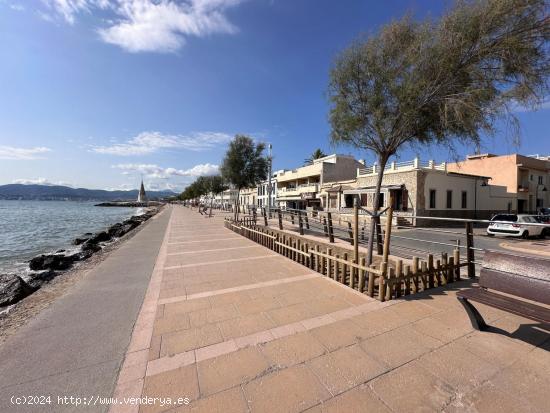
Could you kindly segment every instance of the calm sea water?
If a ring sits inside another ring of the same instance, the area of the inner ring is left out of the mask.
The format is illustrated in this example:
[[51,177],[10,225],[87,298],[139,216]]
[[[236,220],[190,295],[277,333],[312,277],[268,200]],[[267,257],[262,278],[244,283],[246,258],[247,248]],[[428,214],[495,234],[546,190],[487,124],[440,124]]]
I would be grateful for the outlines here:
[[57,201],[0,201],[0,273],[24,271],[27,266],[26,261],[38,254],[52,252],[61,248],[70,249],[72,240],[77,237],[87,232],[96,232],[133,215],[140,213],[139,208],[95,207],[93,202]]

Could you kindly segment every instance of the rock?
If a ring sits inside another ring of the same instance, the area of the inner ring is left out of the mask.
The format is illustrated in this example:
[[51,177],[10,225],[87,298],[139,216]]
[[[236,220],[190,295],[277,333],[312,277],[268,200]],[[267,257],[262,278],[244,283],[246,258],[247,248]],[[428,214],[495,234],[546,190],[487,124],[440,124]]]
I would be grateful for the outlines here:
[[134,227],[136,227],[129,223],[118,223],[109,228],[108,233],[110,236],[114,237],[119,238],[134,228]]
[[60,249],[55,252],[57,254],[62,253],[67,251],[64,249]]
[[79,245],[89,240],[89,237],[83,237],[81,238],[75,238],[72,243],[74,245]]
[[22,278],[14,274],[0,274],[0,307],[10,305],[15,303],[19,301],[25,297],[31,294],[35,289],[31,288]]
[[29,268],[34,271],[45,270],[49,269],[58,270],[65,270],[71,267],[74,260],[72,256],[68,256],[61,254],[48,254],[35,257],[29,261]]
[[107,232],[103,231],[97,233],[88,240],[86,241],[89,243],[91,243],[96,244],[100,242],[104,242],[110,240],[111,238]]
[[89,252],[93,253],[101,250],[103,248],[96,243],[90,242],[90,239],[83,244],[81,248],[82,252]]
[[45,283],[50,281],[59,274],[52,270],[48,270],[46,271],[32,273],[25,277],[26,284],[30,286],[33,290],[37,290]]

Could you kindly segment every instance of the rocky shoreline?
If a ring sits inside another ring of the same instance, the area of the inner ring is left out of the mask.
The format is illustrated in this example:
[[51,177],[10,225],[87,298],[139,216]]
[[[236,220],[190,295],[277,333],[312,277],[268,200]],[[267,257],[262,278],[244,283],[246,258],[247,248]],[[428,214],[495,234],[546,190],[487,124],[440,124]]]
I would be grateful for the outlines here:
[[114,224],[105,230],[95,233],[87,233],[80,237],[73,240],[74,250],[70,252],[63,250],[59,250],[52,254],[43,254],[32,258],[29,262],[29,272],[21,275],[11,273],[5,274],[0,274],[0,313],[4,311],[24,298],[30,295],[77,263],[89,259],[92,255],[139,226],[160,211],[160,208],[153,208],[140,215],[133,216],[122,222]]

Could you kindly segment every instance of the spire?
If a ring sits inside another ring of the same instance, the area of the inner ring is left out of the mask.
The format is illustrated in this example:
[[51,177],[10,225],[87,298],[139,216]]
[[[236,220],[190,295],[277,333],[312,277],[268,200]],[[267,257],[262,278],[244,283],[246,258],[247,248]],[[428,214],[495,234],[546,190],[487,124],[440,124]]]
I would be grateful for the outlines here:
[[145,191],[143,182],[143,178],[142,177],[140,189],[138,195],[137,202],[147,202],[147,197]]

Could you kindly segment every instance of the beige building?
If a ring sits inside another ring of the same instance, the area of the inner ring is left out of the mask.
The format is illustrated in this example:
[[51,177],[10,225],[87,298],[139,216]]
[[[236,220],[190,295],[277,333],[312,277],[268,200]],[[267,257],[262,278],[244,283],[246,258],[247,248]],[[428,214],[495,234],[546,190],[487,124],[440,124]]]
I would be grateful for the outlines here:
[[[398,163],[394,162],[387,165],[383,178],[381,192],[381,206],[385,208],[391,205],[397,215],[405,217],[414,215],[423,216],[467,218],[486,218],[497,212],[506,211],[509,203],[513,198],[513,194],[508,194],[504,186],[492,185],[491,176],[460,173],[449,171],[446,163],[437,164],[433,161],[421,162],[418,158],[411,161]],[[362,207],[369,209],[373,207],[378,172],[377,165],[359,168],[354,179],[322,185],[320,197],[325,199],[324,204],[328,206],[328,210],[344,212],[353,206],[353,199],[357,197]]]
[[358,169],[364,167],[364,165],[351,156],[334,154],[318,159],[314,160],[312,164],[295,169],[280,172],[277,176],[277,200],[278,206],[282,208],[305,209],[309,207],[319,209],[324,206],[323,201],[319,194],[321,186],[328,183],[351,179],[355,177]]
[[249,207],[256,206],[257,204],[257,187],[250,187],[252,188],[247,188],[241,189],[239,199],[239,204],[246,207],[251,206]]
[[486,175],[491,176],[491,184],[503,186],[507,189],[507,193],[512,196],[506,209],[512,211],[520,213],[534,213],[540,208],[550,206],[550,156],[526,156],[515,154],[498,156],[491,154],[470,155],[464,161],[448,164],[448,170],[462,173]]

